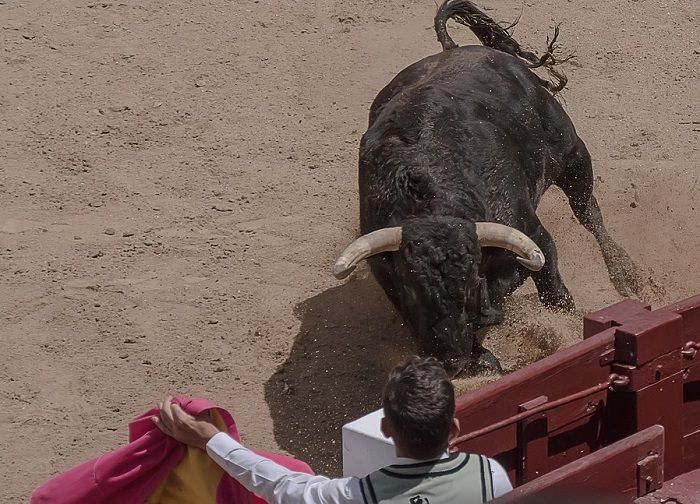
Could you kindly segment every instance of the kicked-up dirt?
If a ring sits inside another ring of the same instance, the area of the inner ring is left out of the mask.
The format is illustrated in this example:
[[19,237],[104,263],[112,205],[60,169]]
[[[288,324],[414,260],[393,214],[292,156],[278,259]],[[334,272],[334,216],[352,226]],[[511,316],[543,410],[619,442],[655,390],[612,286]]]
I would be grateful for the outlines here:
[[[356,235],[358,224],[357,153],[372,98],[401,68],[440,49],[431,25],[436,6],[432,0],[328,0],[324,1],[210,0],[204,2],[109,0],[0,0],[0,333],[3,357],[0,363],[0,502],[25,502],[32,489],[56,473],[125,442],[127,422],[170,392],[204,396],[232,409],[246,442],[262,449],[287,451],[308,461],[318,472],[340,473],[340,425],[379,406],[380,387],[389,368],[417,350],[409,334],[364,266],[347,282],[336,281],[329,272],[336,255]],[[539,51],[560,21],[562,50],[577,56],[562,68],[571,80],[560,97],[595,160],[596,192],[610,232],[640,267],[645,283],[641,298],[658,306],[700,291],[700,199],[698,195],[699,15],[694,0],[484,2],[489,16],[509,22],[523,12],[514,36],[526,47]],[[512,371],[580,339],[580,315],[619,300],[594,239],[575,220],[560,191],[552,189],[538,211],[558,245],[560,268],[581,313],[561,315],[540,307],[530,281],[509,300],[507,322],[486,334],[486,343]],[[461,391],[477,387],[492,376],[456,381]],[[452,34],[462,43],[477,43],[467,29],[452,27]]]

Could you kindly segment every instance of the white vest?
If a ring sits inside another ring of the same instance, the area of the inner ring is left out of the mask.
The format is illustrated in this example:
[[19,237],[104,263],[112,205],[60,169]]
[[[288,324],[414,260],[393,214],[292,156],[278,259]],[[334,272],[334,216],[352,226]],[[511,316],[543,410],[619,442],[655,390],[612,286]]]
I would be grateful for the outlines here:
[[490,464],[486,456],[461,453],[453,453],[447,458],[427,462],[403,465],[393,465],[379,470],[361,479],[361,488],[365,504],[471,504],[482,503],[493,499],[493,484],[491,476]]

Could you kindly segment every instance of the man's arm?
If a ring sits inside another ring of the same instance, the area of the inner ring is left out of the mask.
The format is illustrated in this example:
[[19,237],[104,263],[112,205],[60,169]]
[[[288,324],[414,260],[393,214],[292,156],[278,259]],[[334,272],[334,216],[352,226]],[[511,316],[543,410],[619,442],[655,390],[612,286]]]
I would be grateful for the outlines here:
[[291,471],[269,459],[256,454],[243,446],[225,433],[218,433],[210,439],[206,446],[206,450],[210,457],[228,473],[249,490],[255,492],[271,504],[302,504],[363,504],[359,482],[356,478],[330,479],[326,477]]
[[168,397],[160,406],[160,417],[153,417],[154,424],[166,434],[185,444],[206,450],[210,457],[228,473],[250,491],[254,492],[271,504],[364,504],[359,483],[356,478],[334,479],[292,471],[266,458],[252,452],[226,434],[220,431],[204,416],[195,418],[184,411]]

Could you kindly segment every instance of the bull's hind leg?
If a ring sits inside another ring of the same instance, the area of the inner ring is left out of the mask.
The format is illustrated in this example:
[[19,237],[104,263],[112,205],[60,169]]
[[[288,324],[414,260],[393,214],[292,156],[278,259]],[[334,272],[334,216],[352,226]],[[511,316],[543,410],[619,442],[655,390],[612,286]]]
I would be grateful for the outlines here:
[[641,286],[641,282],[637,267],[625,250],[613,240],[605,228],[601,211],[593,192],[593,175],[591,159],[584,143],[580,140],[567,159],[567,165],[564,171],[556,183],[566,194],[573,212],[579,221],[596,239],[599,244],[611,281],[618,292],[623,296],[629,296],[639,293]]

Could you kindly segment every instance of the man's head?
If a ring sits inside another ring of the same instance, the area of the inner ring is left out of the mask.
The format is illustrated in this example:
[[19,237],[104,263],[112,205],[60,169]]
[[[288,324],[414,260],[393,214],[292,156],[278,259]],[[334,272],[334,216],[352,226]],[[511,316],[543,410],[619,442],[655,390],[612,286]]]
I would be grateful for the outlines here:
[[385,417],[382,421],[382,431],[385,436],[393,438],[399,456],[423,460],[437,458],[447,449],[449,439],[458,434],[459,426],[454,418],[455,406],[454,388],[442,365],[435,358],[421,358],[416,357],[393,369],[384,388],[383,397],[383,409]]

